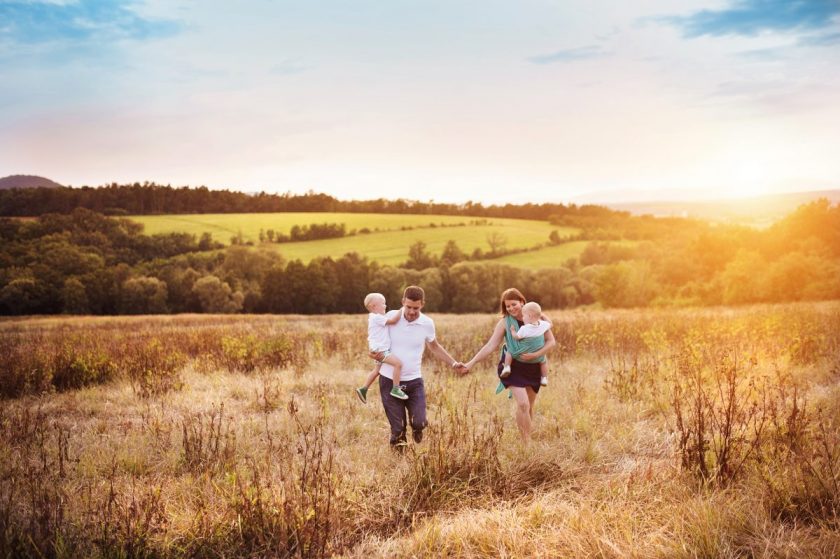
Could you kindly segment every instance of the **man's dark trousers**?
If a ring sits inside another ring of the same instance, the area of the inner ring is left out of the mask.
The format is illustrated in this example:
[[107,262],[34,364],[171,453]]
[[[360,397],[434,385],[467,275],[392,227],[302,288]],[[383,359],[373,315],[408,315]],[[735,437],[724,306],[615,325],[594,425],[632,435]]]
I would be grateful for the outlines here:
[[390,440],[391,445],[405,444],[407,424],[410,423],[415,441],[419,443],[422,438],[422,430],[427,426],[426,415],[426,400],[423,379],[419,378],[407,381],[401,381],[401,385],[408,396],[408,400],[402,400],[389,395],[393,385],[392,379],[379,375],[379,390],[384,409],[389,422],[391,431]]

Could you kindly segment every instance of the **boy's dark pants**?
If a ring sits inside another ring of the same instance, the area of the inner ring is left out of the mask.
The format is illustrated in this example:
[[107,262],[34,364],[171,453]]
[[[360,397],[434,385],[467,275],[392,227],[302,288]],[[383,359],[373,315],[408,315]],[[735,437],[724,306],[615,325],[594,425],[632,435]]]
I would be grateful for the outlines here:
[[422,430],[427,426],[426,415],[426,402],[423,379],[421,378],[401,382],[404,391],[408,396],[408,400],[402,400],[389,395],[393,385],[392,379],[379,375],[379,390],[384,409],[389,422],[391,431],[390,440],[391,445],[406,444],[406,425],[410,423],[415,442],[420,442],[422,438]]

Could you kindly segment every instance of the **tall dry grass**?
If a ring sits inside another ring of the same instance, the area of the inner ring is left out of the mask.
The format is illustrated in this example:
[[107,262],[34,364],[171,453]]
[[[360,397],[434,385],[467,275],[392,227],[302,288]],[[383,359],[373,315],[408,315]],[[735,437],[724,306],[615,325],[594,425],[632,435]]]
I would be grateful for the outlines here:
[[[366,373],[364,322],[357,317],[172,317],[8,320],[0,322],[3,367],[0,386],[0,556],[353,557],[556,557],[560,556],[635,557],[840,556],[840,440],[840,304],[821,304],[722,309],[554,313],[559,348],[551,355],[551,383],[538,397],[534,441],[523,447],[512,421],[513,406],[503,395],[495,396],[491,363],[463,378],[427,360],[426,377],[430,424],[423,442],[398,455],[388,450],[387,423],[375,396],[364,406],[352,394]],[[436,316],[439,339],[457,358],[468,359],[488,337],[495,319],[488,316]]]

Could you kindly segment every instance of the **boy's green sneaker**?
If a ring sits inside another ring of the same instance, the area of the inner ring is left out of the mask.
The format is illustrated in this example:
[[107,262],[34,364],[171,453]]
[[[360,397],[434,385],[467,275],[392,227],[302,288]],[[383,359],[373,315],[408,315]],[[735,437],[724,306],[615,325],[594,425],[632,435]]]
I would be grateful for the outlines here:
[[366,396],[368,389],[369,388],[364,387],[360,387],[355,390],[356,393],[360,400],[364,403],[366,403]]
[[402,389],[398,387],[394,387],[390,392],[390,395],[396,398],[403,400],[407,400],[408,396]]

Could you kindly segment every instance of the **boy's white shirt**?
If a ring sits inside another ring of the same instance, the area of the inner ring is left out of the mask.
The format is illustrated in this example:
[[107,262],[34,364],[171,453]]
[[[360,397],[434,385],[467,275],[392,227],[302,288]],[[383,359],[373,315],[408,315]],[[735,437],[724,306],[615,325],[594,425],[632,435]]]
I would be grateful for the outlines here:
[[521,338],[541,336],[552,327],[550,322],[543,320],[539,320],[538,324],[534,324],[526,323],[518,330],[517,335]]
[[388,327],[386,323],[389,317],[394,315],[392,313],[400,311],[392,311],[388,314],[369,313],[368,322],[368,342],[370,351],[384,351],[390,349],[391,343]]
[[[389,327],[391,339],[391,353],[402,361],[401,382],[421,378],[421,364],[424,351],[427,342],[432,342],[436,337],[434,324],[433,320],[421,312],[416,320],[408,322],[402,314],[399,321]],[[380,374],[391,380],[393,373],[393,367],[387,363],[383,363],[380,369]],[[390,311],[402,313],[400,310]]]

